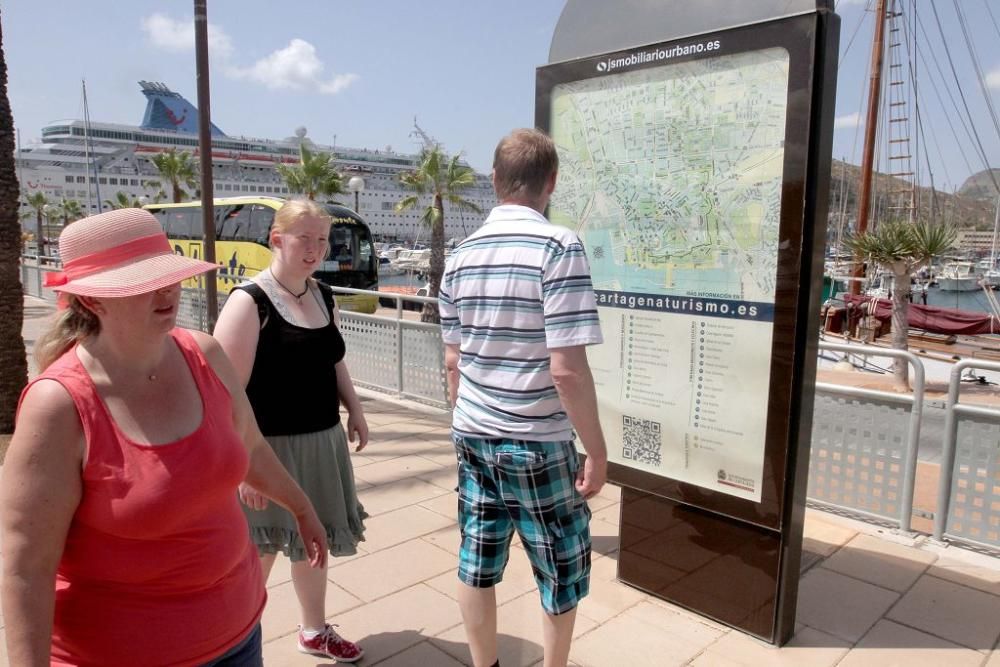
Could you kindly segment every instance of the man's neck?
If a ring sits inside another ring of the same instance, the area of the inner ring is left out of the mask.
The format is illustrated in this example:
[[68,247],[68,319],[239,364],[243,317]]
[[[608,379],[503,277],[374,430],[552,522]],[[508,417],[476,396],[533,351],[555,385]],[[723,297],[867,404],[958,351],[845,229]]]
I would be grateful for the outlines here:
[[499,205],[517,205],[530,208],[543,215],[548,203],[548,198],[540,200],[514,199],[506,199],[501,201]]

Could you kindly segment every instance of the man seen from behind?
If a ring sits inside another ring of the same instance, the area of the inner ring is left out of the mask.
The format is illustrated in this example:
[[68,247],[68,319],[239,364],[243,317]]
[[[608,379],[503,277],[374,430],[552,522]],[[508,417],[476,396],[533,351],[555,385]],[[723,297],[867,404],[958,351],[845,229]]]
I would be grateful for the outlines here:
[[[459,568],[459,602],[475,666],[498,665],[495,585],[501,581],[515,529],[527,553],[541,597],[545,667],[566,666],[578,602],[588,593],[591,558],[590,511],[585,500],[598,493],[606,480],[607,454],[598,416],[596,395],[585,347],[602,341],[589,265],[581,242],[573,231],[550,223],[543,215],[556,184],[558,159],[553,141],[537,130],[519,129],[502,139],[494,152],[493,181],[499,202],[481,227],[464,241],[448,259],[439,297],[449,394],[453,408],[453,436],[459,461],[459,523],[462,537]],[[588,457],[581,467],[574,443],[574,428]]]

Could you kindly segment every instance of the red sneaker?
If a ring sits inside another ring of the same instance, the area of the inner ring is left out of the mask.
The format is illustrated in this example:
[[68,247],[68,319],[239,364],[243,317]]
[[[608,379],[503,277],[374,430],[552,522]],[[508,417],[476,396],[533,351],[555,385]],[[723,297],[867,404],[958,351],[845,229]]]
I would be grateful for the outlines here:
[[334,630],[332,625],[326,624],[323,631],[311,639],[306,639],[303,635],[301,628],[298,634],[298,650],[303,653],[330,658],[339,662],[352,663],[358,660],[364,655],[364,651],[358,645],[343,638]]

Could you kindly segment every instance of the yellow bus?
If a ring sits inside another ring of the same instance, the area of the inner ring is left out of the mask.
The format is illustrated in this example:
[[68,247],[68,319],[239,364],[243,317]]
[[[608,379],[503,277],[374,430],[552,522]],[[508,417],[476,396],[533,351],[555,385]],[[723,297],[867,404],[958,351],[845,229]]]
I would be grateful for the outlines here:
[[[214,199],[214,215],[216,236],[217,288],[220,294],[228,294],[231,289],[266,268],[270,262],[269,234],[275,213],[286,202],[282,198],[263,196],[222,197]],[[333,219],[330,235],[330,254],[314,275],[316,279],[334,287],[343,287],[378,291],[378,262],[369,228],[357,213],[342,205],[329,203],[323,205]],[[196,258],[203,257],[202,204],[199,200],[175,204],[151,204],[144,207],[156,216],[171,242],[175,253]],[[372,313],[377,309],[377,296],[336,294],[337,303],[342,310]],[[193,279],[184,286],[197,286],[197,279]]]

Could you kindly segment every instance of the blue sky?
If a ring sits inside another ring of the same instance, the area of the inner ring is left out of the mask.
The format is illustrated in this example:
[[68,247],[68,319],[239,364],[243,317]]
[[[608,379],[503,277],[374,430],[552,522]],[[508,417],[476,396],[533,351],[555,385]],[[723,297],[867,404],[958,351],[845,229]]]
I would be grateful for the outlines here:
[[[212,120],[228,134],[268,138],[290,137],[298,126],[306,126],[310,137],[319,143],[414,152],[420,145],[412,135],[413,119],[450,151],[462,151],[477,170],[488,171],[495,142],[511,128],[533,124],[535,66],[546,63],[551,36],[564,4],[563,0],[508,0],[497,2],[461,0],[352,2],[309,0],[282,3],[251,0],[220,2],[209,2],[213,59],[212,80]],[[104,4],[63,1],[6,0],[2,15],[11,104],[24,144],[40,135],[40,128],[53,120],[83,117],[79,80],[86,78],[92,120],[138,124],[145,105],[136,81],[161,81],[196,102],[191,2],[134,1]],[[863,116],[872,22],[864,20],[850,49],[845,48],[864,12],[866,0],[838,0],[843,22],[841,51],[846,53],[840,73],[834,155],[858,163],[857,118]],[[949,191],[984,164],[955,120],[959,140],[954,139],[931,85],[922,83],[927,98],[923,105],[936,184]],[[990,119],[950,0],[935,0],[984,150],[994,166],[1000,166],[1000,135]],[[991,19],[1000,19],[998,0],[961,0],[994,105],[1000,110],[1000,31]],[[929,50],[951,78],[928,0],[916,0],[922,21],[937,43]],[[959,96],[937,85],[952,120],[956,114],[950,103]]]

